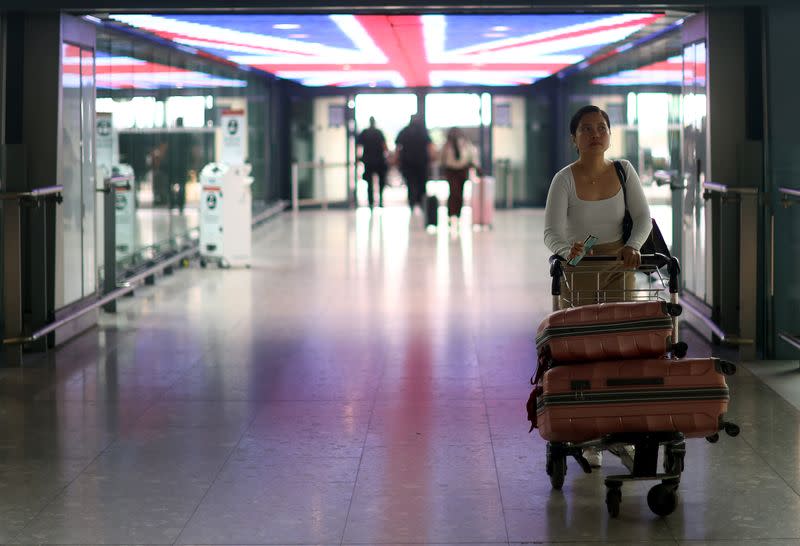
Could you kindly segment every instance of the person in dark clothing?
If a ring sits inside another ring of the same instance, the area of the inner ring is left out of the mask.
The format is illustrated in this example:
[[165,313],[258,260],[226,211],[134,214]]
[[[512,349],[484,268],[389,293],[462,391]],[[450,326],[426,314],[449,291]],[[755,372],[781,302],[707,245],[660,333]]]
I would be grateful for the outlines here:
[[425,186],[428,176],[430,147],[432,142],[422,119],[419,115],[414,115],[408,125],[400,131],[396,139],[397,151],[401,173],[407,184],[409,205],[412,210],[416,204],[422,207],[422,199],[425,192]]
[[375,117],[369,117],[369,127],[361,132],[356,139],[356,144],[361,147],[360,158],[364,165],[363,179],[367,182],[368,203],[371,210],[374,205],[374,193],[373,188],[374,176],[378,175],[379,201],[379,206],[383,208],[383,192],[386,184],[387,166],[386,156],[387,152],[387,147],[384,135],[376,126]]

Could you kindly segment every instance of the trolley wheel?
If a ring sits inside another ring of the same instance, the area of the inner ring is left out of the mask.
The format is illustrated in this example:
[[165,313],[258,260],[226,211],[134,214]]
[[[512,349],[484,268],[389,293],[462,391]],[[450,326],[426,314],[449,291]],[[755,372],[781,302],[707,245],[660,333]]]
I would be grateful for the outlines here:
[[622,496],[621,492],[621,488],[617,487],[609,487],[607,491],[606,498],[606,503],[608,511],[610,517],[615,518],[619,516]]
[[675,489],[668,485],[661,483],[652,487],[648,493],[647,498],[648,505],[652,512],[659,516],[663,517],[673,513],[677,506],[677,493]]
[[556,490],[560,490],[564,483],[567,469],[566,460],[566,456],[562,454],[552,454],[548,456],[547,467],[547,472],[550,478],[552,488]]
[[229,269],[230,267],[230,263],[226,260],[224,258],[220,258],[218,262],[218,267],[224,269]]
[[715,433],[711,435],[706,437],[706,440],[710,443],[717,443],[719,440],[719,433]]
[[201,258],[199,262],[201,267],[204,268],[206,268],[207,264],[207,262],[206,260]]

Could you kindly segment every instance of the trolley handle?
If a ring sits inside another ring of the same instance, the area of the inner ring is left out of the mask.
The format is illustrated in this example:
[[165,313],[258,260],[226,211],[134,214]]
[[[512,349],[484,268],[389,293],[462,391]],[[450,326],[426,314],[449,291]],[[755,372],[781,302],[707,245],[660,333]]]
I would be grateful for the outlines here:
[[[641,263],[640,267],[644,266],[651,267],[660,268],[666,265],[669,275],[669,293],[677,293],[679,289],[679,283],[680,265],[678,259],[673,256],[669,256],[659,253],[652,254],[643,254],[641,257]],[[552,295],[560,295],[560,280],[563,275],[563,264],[567,261],[558,254],[554,254],[549,258],[550,268],[550,274],[552,279],[551,290]],[[600,262],[619,261],[618,256],[599,255],[597,256],[591,255],[589,256],[584,256],[581,261],[586,262]]]

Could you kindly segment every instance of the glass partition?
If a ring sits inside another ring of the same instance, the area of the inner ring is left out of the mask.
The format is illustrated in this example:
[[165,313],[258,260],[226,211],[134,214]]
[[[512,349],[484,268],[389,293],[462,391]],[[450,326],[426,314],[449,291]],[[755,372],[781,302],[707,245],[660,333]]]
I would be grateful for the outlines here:
[[703,195],[706,169],[706,121],[707,115],[705,86],[706,46],[704,41],[684,47],[683,56],[683,126],[684,130],[682,179],[686,187],[683,203],[683,259],[682,268],[684,287],[708,304],[712,302],[711,283],[708,279],[710,272],[707,267],[709,261],[706,249],[710,247],[706,228],[708,211]]
[[62,211],[63,233],[63,273],[64,283],[57,295],[56,307],[61,307],[75,302],[96,292],[97,288],[95,234],[95,172],[93,172],[95,79],[94,51],[63,42],[62,47],[62,144],[61,183],[64,187]]
[[120,183],[115,193],[118,271],[133,268],[164,253],[179,249],[198,237],[201,172],[206,165],[216,162],[251,164],[253,208],[256,214],[277,199],[277,184],[266,177],[268,171],[270,82],[265,78],[232,65],[167,47],[147,39],[105,28],[97,33],[97,103],[98,177],[114,176]]
[[674,32],[642,49],[633,48],[595,64],[565,81],[568,91],[567,110],[564,114],[563,126],[565,132],[559,168],[577,158],[568,131],[569,119],[576,110],[585,104],[594,104],[607,111],[611,124],[611,145],[606,157],[628,159],[638,173],[654,219],[674,254],[680,254],[680,208],[683,192],[680,181],[682,165],[681,130],[684,106],[681,99],[682,63],[679,34]]

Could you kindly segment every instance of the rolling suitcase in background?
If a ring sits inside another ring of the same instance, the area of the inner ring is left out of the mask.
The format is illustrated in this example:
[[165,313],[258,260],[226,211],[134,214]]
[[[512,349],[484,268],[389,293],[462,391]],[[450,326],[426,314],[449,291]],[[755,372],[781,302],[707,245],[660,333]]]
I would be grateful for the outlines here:
[[432,194],[428,194],[424,200],[424,213],[426,226],[432,226],[436,227],[438,223],[438,209],[439,205],[438,198]]
[[663,356],[670,352],[679,358],[686,355],[686,343],[674,343],[673,318],[681,314],[680,304],[655,301],[592,304],[555,311],[541,322],[537,330],[536,343],[540,361],[565,362],[595,361],[624,358],[642,358]]
[[486,226],[491,226],[493,222],[495,205],[495,187],[496,183],[494,177],[488,176],[482,176],[477,179],[472,181],[472,202],[471,204],[473,225]]
[[543,439],[556,442],[582,442],[617,433],[678,432],[687,437],[708,437],[718,432],[723,427],[723,418],[728,408],[729,392],[724,375],[734,374],[736,367],[731,363],[714,358],[695,358],[682,360],[660,359],[627,360],[560,366],[548,370],[543,376],[542,387],[536,398],[536,416],[529,415],[534,421]]

